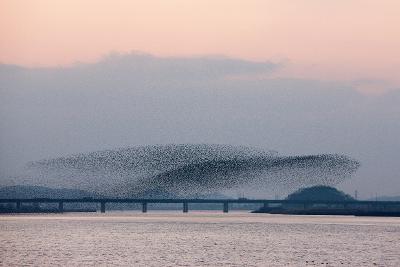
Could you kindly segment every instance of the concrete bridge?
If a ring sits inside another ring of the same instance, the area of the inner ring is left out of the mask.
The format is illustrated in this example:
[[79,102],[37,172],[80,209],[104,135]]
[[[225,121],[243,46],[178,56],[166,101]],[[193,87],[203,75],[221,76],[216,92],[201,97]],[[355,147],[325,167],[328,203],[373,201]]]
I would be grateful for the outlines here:
[[148,199],[142,198],[138,199],[134,198],[93,198],[69,199],[47,198],[35,198],[31,199],[0,199],[0,203],[14,203],[17,211],[21,209],[21,203],[28,203],[38,204],[43,203],[58,203],[58,208],[59,212],[64,212],[64,203],[100,203],[100,212],[105,213],[107,203],[134,203],[142,205],[142,212],[147,212],[149,203],[169,203],[182,204],[183,212],[186,213],[189,211],[189,204],[196,203],[217,204],[221,204],[222,211],[226,213],[229,211],[229,204],[259,204],[266,208],[276,205],[294,205],[303,207],[304,209],[316,205],[324,205],[327,207],[335,206],[336,207],[340,206],[345,209],[355,206],[359,208],[363,208],[369,210],[378,210],[385,211],[389,208],[400,210],[400,201],[315,201],[293,200],[279,200],[257,199],[248,199],[244,198],[234,199]]

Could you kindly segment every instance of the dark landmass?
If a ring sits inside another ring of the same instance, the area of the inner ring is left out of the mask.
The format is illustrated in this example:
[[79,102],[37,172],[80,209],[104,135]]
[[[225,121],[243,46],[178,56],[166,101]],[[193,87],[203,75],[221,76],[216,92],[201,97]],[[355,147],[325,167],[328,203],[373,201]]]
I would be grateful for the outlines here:
[[[18,210],[12,205],[4,205],[0,204],[0,214],[9,213],[13,214],[16,213],[61,213],[58,208],[54,207],[42,207],[38,205],[33,205],[25,204]],[[68,208],[70,209],[65,209],[64,208],[63,213],[68,212],[95,212],[98,210],[95,208]]]
[[272,207],[266,206],[252,212],[256,213],[285,214],[300,215],[342,215],[365,216],[391,216],[400,217],[400,205],[396,204],[392,205],[379,205],[379,201],[374,205],[369,206],[358,204],[356,200],[347,194],[338,190],[335,188],[327,186],[314,186],[307,188],[301,189],[291,194],[287,198],[287,200],[312,201],[329,201],[344,202],[348,201],[353,203],[345,204],[286,204]]
[[[40,186],[17,185],[15,186],[9,186],[0,188],[0,198],[5,199],[13,199],[20,198],[18,199],[49,198],[58,198],[63,199],[70,198],[92,198],[101,197],[101,195],[83,190],[73,189],[57,189]],[[41,204],[23,203],[18,211],[16,206],[10,203],[2,203],[0,206],[0,213],[58,213],[59,211],[57,204]],[[64,208],[64,212],[96,212],[96,205],[90,204],[70,203],[68,207]]]
[[47,187],[39,186],[19,185],[14,186],[9,186],[0,188],[0,198],[6,199],[19,198],[71,198],[100,197],[100,195],[98,194],[82,190],[74,189],[56,189]]
[[252,212],[253,213],[265,213],[274,214],[297,215],[339,215],[362,216],[374,216],[395,217],[400,217],[400,209],[399,205],[395,210],[386,211],[382,210],[366,210],[359,207],[353,208],[343,208],[321,207],[315,207],[304,209],[293,207],[289,207],[291,208],[285,207],[280,207],[265,209],[266,208],[261,208]]
[[379,196],[377,197],[368,199],[366,200],[375,201],[400,201],[400,196]]

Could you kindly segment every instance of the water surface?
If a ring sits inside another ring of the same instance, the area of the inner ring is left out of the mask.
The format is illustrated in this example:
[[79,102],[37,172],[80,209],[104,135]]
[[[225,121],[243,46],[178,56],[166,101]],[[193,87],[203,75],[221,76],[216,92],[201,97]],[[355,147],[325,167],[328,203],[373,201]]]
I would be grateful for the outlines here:
[[192,212],[185,214],[178,212],[162,212],[152,211],[146,214],[135,212],[111,212],[104,214],[77,214],[0,215],[0,266],[83,266],[87,265],[92,266],[120,265],[125,266],[400,266],[400,218],[357,217],[347,216],[306,216],[251,214],[244,212],[232,212],[226,215],[219,211],[211,212]]

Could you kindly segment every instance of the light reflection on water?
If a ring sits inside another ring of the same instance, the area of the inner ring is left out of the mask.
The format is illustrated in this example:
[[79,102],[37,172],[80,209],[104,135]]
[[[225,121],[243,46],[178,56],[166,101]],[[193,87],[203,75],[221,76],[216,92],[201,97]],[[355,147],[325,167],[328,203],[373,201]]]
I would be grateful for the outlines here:
[[347,216],[303,216],[252,214],[244,212],[232,212],[226,215],[219,211],[204,212],[191,212],[184,214],[177,212],[151,211],[146,214],[135,212],[111,212],[104,214],[56,214],[0,216],[0,265],[5,266],[38,265],[61,266],[104,265],[144,266],[336,266],[400,266],[400,218],[357,217]]

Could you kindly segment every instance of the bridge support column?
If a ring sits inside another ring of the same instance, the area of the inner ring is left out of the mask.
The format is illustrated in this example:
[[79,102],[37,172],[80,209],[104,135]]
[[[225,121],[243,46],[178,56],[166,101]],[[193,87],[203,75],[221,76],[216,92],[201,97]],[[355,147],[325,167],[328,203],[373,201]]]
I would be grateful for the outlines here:
[[188,206],[188,202],[183,202],[183,212],[186,213],[187,213],[189,209]]
[[106,202],[101,202],[101,213],[105,213],[105,210]]
[[147,202],[143,202],[142,205],[142,212],[145,213],[147,212]]
[[16,210],[19,211],[20,211],[21,207],[21,201],[17,201],[16,204]]
[[228,213],[229,207],[229,206],[228,202],[224,202],[223,205],[223,211],[224,213]]
[[58,204],[58,209],[60,213],[63,213],[64,209],[63,207],[63,203],[61,200]]

